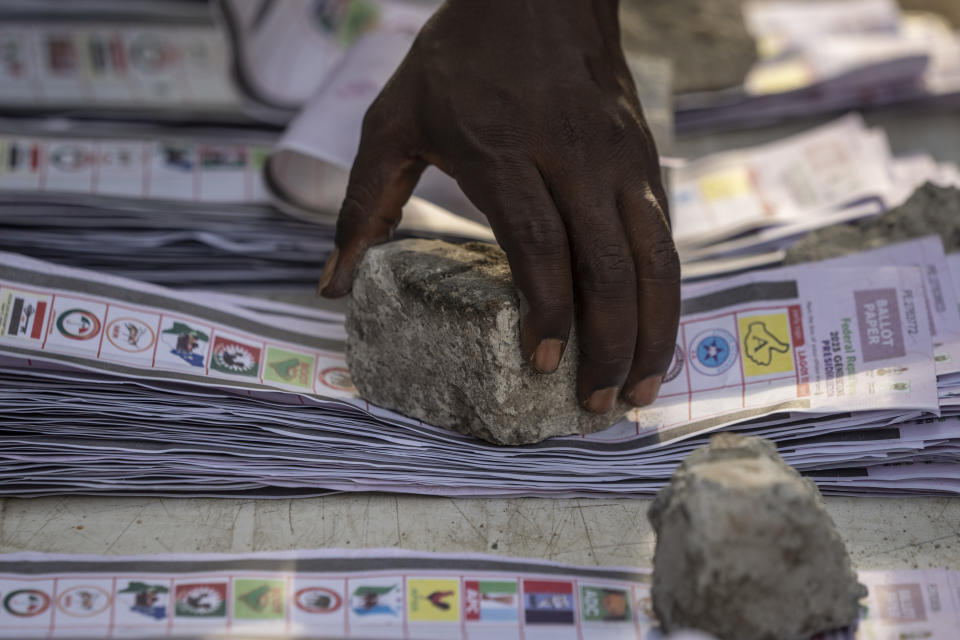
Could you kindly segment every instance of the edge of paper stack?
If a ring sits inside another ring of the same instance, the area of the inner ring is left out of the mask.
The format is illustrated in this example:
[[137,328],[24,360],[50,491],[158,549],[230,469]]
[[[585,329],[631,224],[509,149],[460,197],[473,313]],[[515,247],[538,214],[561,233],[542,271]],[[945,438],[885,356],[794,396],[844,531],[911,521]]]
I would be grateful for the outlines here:
[[960,319],[952,270],[960,261],[945,258],[939,238],[929,237],[832,261],[750,273],[686,286],[675,356],[655,405],[631,412],[615,426],[591,436],[559,438],[528,446],[498,447],[397,415],[356,398],[345,363],[343,317],[335,312],[214,293],[180,292],[117,277],[54,265],[15,254],[0,254],[0,459],[5,460],[0,495],[45,495],[65,493],[282,497],[365,490],[448,495],[517,496],[651,495],[664,485],[677,462],[723,428],[774,439],[786,460],[817,481],[824,492],[839,494],[956,494],[960,489],[956,463],[960,397]]

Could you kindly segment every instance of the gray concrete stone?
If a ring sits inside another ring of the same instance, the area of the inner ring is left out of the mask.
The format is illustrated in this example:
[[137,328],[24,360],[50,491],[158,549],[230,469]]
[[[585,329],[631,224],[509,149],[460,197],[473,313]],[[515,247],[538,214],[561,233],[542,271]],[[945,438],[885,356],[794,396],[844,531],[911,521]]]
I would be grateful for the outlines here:
[[653,608],[666,631],[688,628],[703,630],[725,640],[805,640],[822,631],[843,627],[857,620],[859,599],[866,595],[866,588],[858,583],[848,555],[815,485],[783,462],[771,441],[725,433],[714,436],[710,444],[694,451],[674,472],[670,484],[660,492],[647,514],[657,534],[652,594]]
[[674,91],[678,93],[722,89],[741,85],[756,58],[756,45],[746,29],[740,0],[623,0],[620,11],[621,39],[625,52],[653,54],[668,57],[674,65]]
[[362,397],[375,404],[436,426],[446,427],[499,444],[534,443],[552,436],[592,433],[614,424],[629,408],[624,404],[605,415],[593,415],[581,409],[575,397],[576,337],[572,334],[558,370],[549,376],[536,373],[520,355],[518,298],[504,253],[496,246],[479,243],[456,245],[430,240],[402,240],[370,249],[358,270],[347,307],[347,361],[354,383]]
[[906,240],[936,234],[941,235],[947,253],[960,251],[960,189],[939,187],[928,183],[919,189],[901,206],[893,209],[880,216],[853,223],[832,226],[809,233],[798,241],[787,251],[786,265],[833,258]]

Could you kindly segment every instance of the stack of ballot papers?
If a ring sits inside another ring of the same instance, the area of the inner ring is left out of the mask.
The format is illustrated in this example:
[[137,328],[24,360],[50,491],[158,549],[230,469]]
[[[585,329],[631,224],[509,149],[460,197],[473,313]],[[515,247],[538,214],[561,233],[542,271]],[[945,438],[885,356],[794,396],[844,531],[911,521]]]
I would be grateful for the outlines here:
[[833,261],[758,272],[686,286],[676,350],[657,401],[594,435],[559,438],[528,446],[495,446],[373,406],[356,396],[346,364],[343,316],[320,306],[298,306],[223,294],[171,290],[102,273],[73,269],[7,253],[0,261],[0,495],[102,494],[281,497],[365,490],[445,495],[510,496],[649,495],[664,486],[678,462],[717,430],[731,430],[774,439],[786,460],[816,480],[826,494],[960,494],[960,317],[954,272],[960,261],[945,258],[940,240],[932,236]]
[[758,146],[717,153],[676,165],[669,174],[674,238],[683,261],[691,272],[699,260],[715,261],[723,257],[772,256],[808,231],[879,214],[902,204],[918,188],[926,182],[960,188],[960,168],[950,163],[939,163],[927,154],[894,157],[885,131],[868,127],[859,114],[850,114],[839,119],[792,136]]
[[[0,555],[0,638],[95,637],[131,638],[140,637],[240,637],[275,638],[316,636],[344,638],[546,639],[663,640],[651,603],[651,571],[639,568],[573,566],[535,559],[475,554],[444,554],[374,549],[275,552],[239,555],[210,554],[139,556],[102,556],[24,553]],[[960,571],[933,570],[859,571],[859,580],[868,587],[857,625],[818,636],[826,640],[869,640],[883,638],[924,638],[930,640],[955,640],[960,621]]]
[[[315,280],[332,248],[335,214],[344,190],[351,156],[345,152],[336,165],[323,163],[310,153],[292,153],[286,145],[297,144],[310,128],[283,134],[215,126],[185,133],[169,127],[117,126],[112,131],[67,125],[54,133],[49,124],[0,122],[0,249],[72,266],[93,269],[170,286],[240,287],[244,285],[298,285]],[[893,157],[884,131],[868,127],[859,115],[854,114],[772,143],[675,163],[668,174],[674,233],[688,279],[777,263],[789,242],[810,230],[879,213],[900,204],[923,182],[960,187],[960,168],[924,155]],[[454,205],[459,216],[429,201],[445,175],[423,186],[429,193],[410,199],[398,233],[455,239],[493,240],[492,232],[471,205]],[[280,184],[296,184],[314,195],[292,199]]]
[[751,0],[744,3],[744,15],[748,30],[758,43],[759,59],[740,88],[678,96],[676,122],[679,130],[757,126],[789,118],[897,103],[954,104],[960,99],[960,36],[943,17],[930,13],[903,13],[895,0]]

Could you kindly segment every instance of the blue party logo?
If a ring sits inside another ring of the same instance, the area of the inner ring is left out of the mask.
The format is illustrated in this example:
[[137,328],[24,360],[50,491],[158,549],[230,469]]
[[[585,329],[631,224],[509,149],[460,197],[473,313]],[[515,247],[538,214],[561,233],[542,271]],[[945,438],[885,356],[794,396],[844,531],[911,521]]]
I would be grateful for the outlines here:
[[736,363],[738,357],[737,342],[733,335],[722,329],[710,329],[697,335],[690,343],[690,358],[693,368],[704,375],[717,376],[724,374]]

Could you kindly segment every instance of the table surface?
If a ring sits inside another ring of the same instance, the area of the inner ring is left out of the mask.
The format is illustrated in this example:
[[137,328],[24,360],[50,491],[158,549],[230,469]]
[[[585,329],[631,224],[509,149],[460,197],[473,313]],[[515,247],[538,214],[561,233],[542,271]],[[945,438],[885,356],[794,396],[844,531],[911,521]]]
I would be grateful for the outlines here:
[[[567,500],[535,499],[456,499],[358,494],[294,500],[238,500],[68,497],[31,499],[0,499],[0,552],[35,551],[71,553],[142,554],[177,552],[243,552],[290,549],[396,547],[425,551],[478,552],[541,558],[573,564],[651,566],[655,538],[646,517],[649,500],[607,498]],[[864,499],[834,498],[825,502],[859,569],[877,569],[945,567],[960,570],[960,498]],[[926,151],[945,161],[960,162],[960,121],[955,112],[891,109],[867,114],[869,123],[887,128],[895,154]],[[752,131],[679,138],[671,153],[688,156],[768,141],[816,124],[813,120]]]
[[[478,552],[540,558],[581,565],[652,566],[654,534],[646,518],[649,499],[457,499],[369,494],[291,500],[236,500],[72,497],[0,500],[0,552],[33,551],[109,554],[145,554],[179,552],[243,552],[293,549],[391,547],[440,552]],[[960,498],[873,499],[827,498],[826,505],[850,551],[856,567],[863,569],[927,568],[942,567],[960,569]]]

